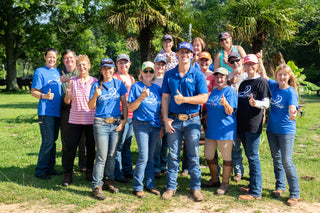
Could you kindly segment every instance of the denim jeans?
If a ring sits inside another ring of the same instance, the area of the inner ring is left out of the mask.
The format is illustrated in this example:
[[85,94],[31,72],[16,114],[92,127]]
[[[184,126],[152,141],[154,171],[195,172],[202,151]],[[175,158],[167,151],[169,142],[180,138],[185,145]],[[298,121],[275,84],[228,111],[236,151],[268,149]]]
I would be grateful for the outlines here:
[[122,179],[124,174],[127,175],[132,175],[133,173],[132,168],[131,147],[131,143],[133,135],[133,131],[132,120],[131,118],[128,118],[127,122],[124,127],[122,131],[119,134],[119,139],[115,160],[115,172],[114,170],[115,179],[118,180]]
[[167,132],[165,126],[164,127],[164,134],[162,138],[160,139],[158,139],[157,145],[155,150],[154,159],[155,163],[154,167],[155,169],[155,173],[159,173],[162,171],[166,171],[167,159],[168,148],[167,139]]
[[155,188],[154,171],[154,153],[158,140],[160,128],[154,127],[148,122],[144,121],[133,120],[133,127],[136,140],[138,146],[139,154],[134,172],[133,183],[133,189],[136,191],[143,191],[143,180],[145,177],[145,182],[146,188],[150,189]]
[[56,150],[56,145],[55,141],[57,140],[59,132],[60,121],[60,117],[46,116],[39,116],[39,121],[40,131],[42,139],[41,147],[39,152],[37,165],[35,171],[35,176],[38,177],[48,172],[53,172],[56,161],[55,162]]
[[167,134],[167,139],[169,150],[168,160],[167,181],[167,189],[176,190],[177,186],[177,179],[179,168],[179,157],[181,149],[182,141],[183,136],[184,138],[184,144],[186,147],[186,151],[188,159],[188,169],[190,176],[190,189],[200,189],[201,182],[201,172],[199,164],[199,149],[200,129],[201,125],[200,122],[200,118],[201,117],[197,116],[186,121],[181,121],[175,117],[171,117],[174,121],[171,126],[176,130],[171,134]]
[[240,174],[242,177],[244,173],[243,160],[242,154],[241,141],[238,139],[237,139],[233,141],[232,156],[232,160],[233,164],[234,174],[236,175]]
[[114,179],[115,155],[118,142],[119,132],[116,132],[115,129],[119,124],[118,122],[113,124],[107,124],[104,120],[95,118],[93,128],[93,132],[96,145],[96,160],[93,171],[93,175],[92,188],[95,188],[103,185],[103,179],[104,173],[107,179],[115,180]]
[[300,196],[299,182],[297,172],[293,162],[292,158],[294,143],[295,134],[278,134],[267,131],[267,135],[272,156],[273,160],[274,170],[276,181],[275,188],[285,191],[286,187],[286,177],[289,185],[290,198],[299,198]]
[[239,135],[241,141],[242,141],[248,161],[249,165],[249,173],[250,179],[249,190],[249,194],[255,197],[259,197],[261,196],[262,184],[262,177],[261,166],[259,156],[259,150],[260,134],[253,133],[247,132],[240,132]]

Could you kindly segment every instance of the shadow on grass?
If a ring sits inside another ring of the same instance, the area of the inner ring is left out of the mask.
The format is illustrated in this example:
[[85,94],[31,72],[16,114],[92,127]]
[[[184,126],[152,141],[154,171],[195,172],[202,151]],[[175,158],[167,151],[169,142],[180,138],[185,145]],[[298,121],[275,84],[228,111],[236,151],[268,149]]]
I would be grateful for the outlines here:
[[38,105],[38,103],[31,103],[19,102],[21,103],[7,104],[0,104],[0,108],[4,108],[17,109],[36,109]]
[[0,119],[1,122],[5,122],[9,124],[12,123],[18,123],[16,124],[25,123],[36,123],[38,122],[38,118],[37,114],[32,114],[34,115],[20,115],[15,118],[10,118]]

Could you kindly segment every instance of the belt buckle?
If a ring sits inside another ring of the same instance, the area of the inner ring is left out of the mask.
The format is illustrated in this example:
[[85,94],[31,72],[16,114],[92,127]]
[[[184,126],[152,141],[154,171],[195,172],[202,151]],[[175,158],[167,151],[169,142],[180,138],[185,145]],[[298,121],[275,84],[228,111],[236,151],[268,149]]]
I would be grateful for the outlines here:
[[105,120],[106,123],[111,124],[115,123],[115,118],[113,117],[107,117]]
[[186,114],[178,114],[178,119],[181,121],[187,121],[189,118],[190,117]]

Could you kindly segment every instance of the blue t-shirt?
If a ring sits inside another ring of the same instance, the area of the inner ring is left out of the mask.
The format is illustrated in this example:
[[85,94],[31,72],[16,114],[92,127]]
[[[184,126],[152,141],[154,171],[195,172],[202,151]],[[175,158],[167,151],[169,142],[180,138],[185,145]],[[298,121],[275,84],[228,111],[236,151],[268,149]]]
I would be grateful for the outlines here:
[[[110,82],[103,82],[103,86],[102,93],[97,99],[96,104],[96,112],[95,117],[105,118],[109,117],[113,117],[117,118],[121,116],[120,103],[120,97],[126,94],[127,90],[125,86],[120,80],[116,79],[113,78]],[[99,88],[100,84],[97,82],[92,85],[90,93],[90,99],[92,98],[95,92],[96,86]]]
[[161,125],[160,120],[161,98],[161,87],[155,84],[153,82],[151,87],[146,85],[141,81],[138,82],[132,85],[129,95],[128,100],[129,103],[133,103],[141,94],[143,90],[144,86],[145,88],[150,90],[149,96],[143,99],[143,100],[139,106],[134,112],[133,110],[133,119],[135,119],[141,121],[146,121],[150,123],[153,127],[160,127]]
[[284,89],[280,89],[278,82],[270,79],[268,81],[272,96],[271,101],[271,107],[268,121],[267,130],[270,132],[278,134],[296,134],[296,125],[295,120],[291,121],[289,118],[289,106],[294,105],[298,108],[298,96],[296,91],[291,87]]
[[[237,126],[236,116],[236,112],[238,100],[237,94],[233,88],[228,86],[223,89],[219,91],[217,88],[212,91],[206,104],[207,108],[207,125],[206,138],[214,140],[236,140]],[[229,104],[234,110],[232,114],[226,115],[224,106],[220,105],[220,100],[223,94]]]
[[54,98],[51,100],[45,99],[41,99],[39,100],[38,109],[38,116],[49,116],[60,117],[61,101],[62,101],[61,96],[61,88],[60,73],[58,69],[56,68],[51,69],[45,66],[42,67],[37,69],[36,70],[33,76],[32,86],[31,87],[42,91],[43,95],[49,92],[49,89],[51,89],[51,93],[54,93]]
[[178,71],[178,66],[166,72],[164,78],[162,86],[162,93],[170,94],[169,107],[169,112],[180,114],[193,114],[199,112],[200,106],[199,104],[193,105],[195,104],[189,104],[185,103],[177,105],[174,99],[174,96],[177,95],[177,89],[184,97],[190,97],[195,96],[201,94],[208,93],[207,83],[206,82],[205,75],[200,71],[191,66],[190,67],[189,71],[185,74],[183,79]]

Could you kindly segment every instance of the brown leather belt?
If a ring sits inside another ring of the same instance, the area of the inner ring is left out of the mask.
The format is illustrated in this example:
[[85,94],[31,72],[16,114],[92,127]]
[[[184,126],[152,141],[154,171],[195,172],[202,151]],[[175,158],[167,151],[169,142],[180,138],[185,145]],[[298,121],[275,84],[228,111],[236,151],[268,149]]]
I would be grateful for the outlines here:
[[119,118],[109,117],[105,118],[95,117],[95,119],[97,119],[105,121],[105,123],[112,124],[116,122],[120,121],[120,116]]
[[177,118],[181,121],[186,121],[191,118],[193,118],[197,116],[199,116],[199,112],[192,114],[178,114],[170,112],[169,114]]

